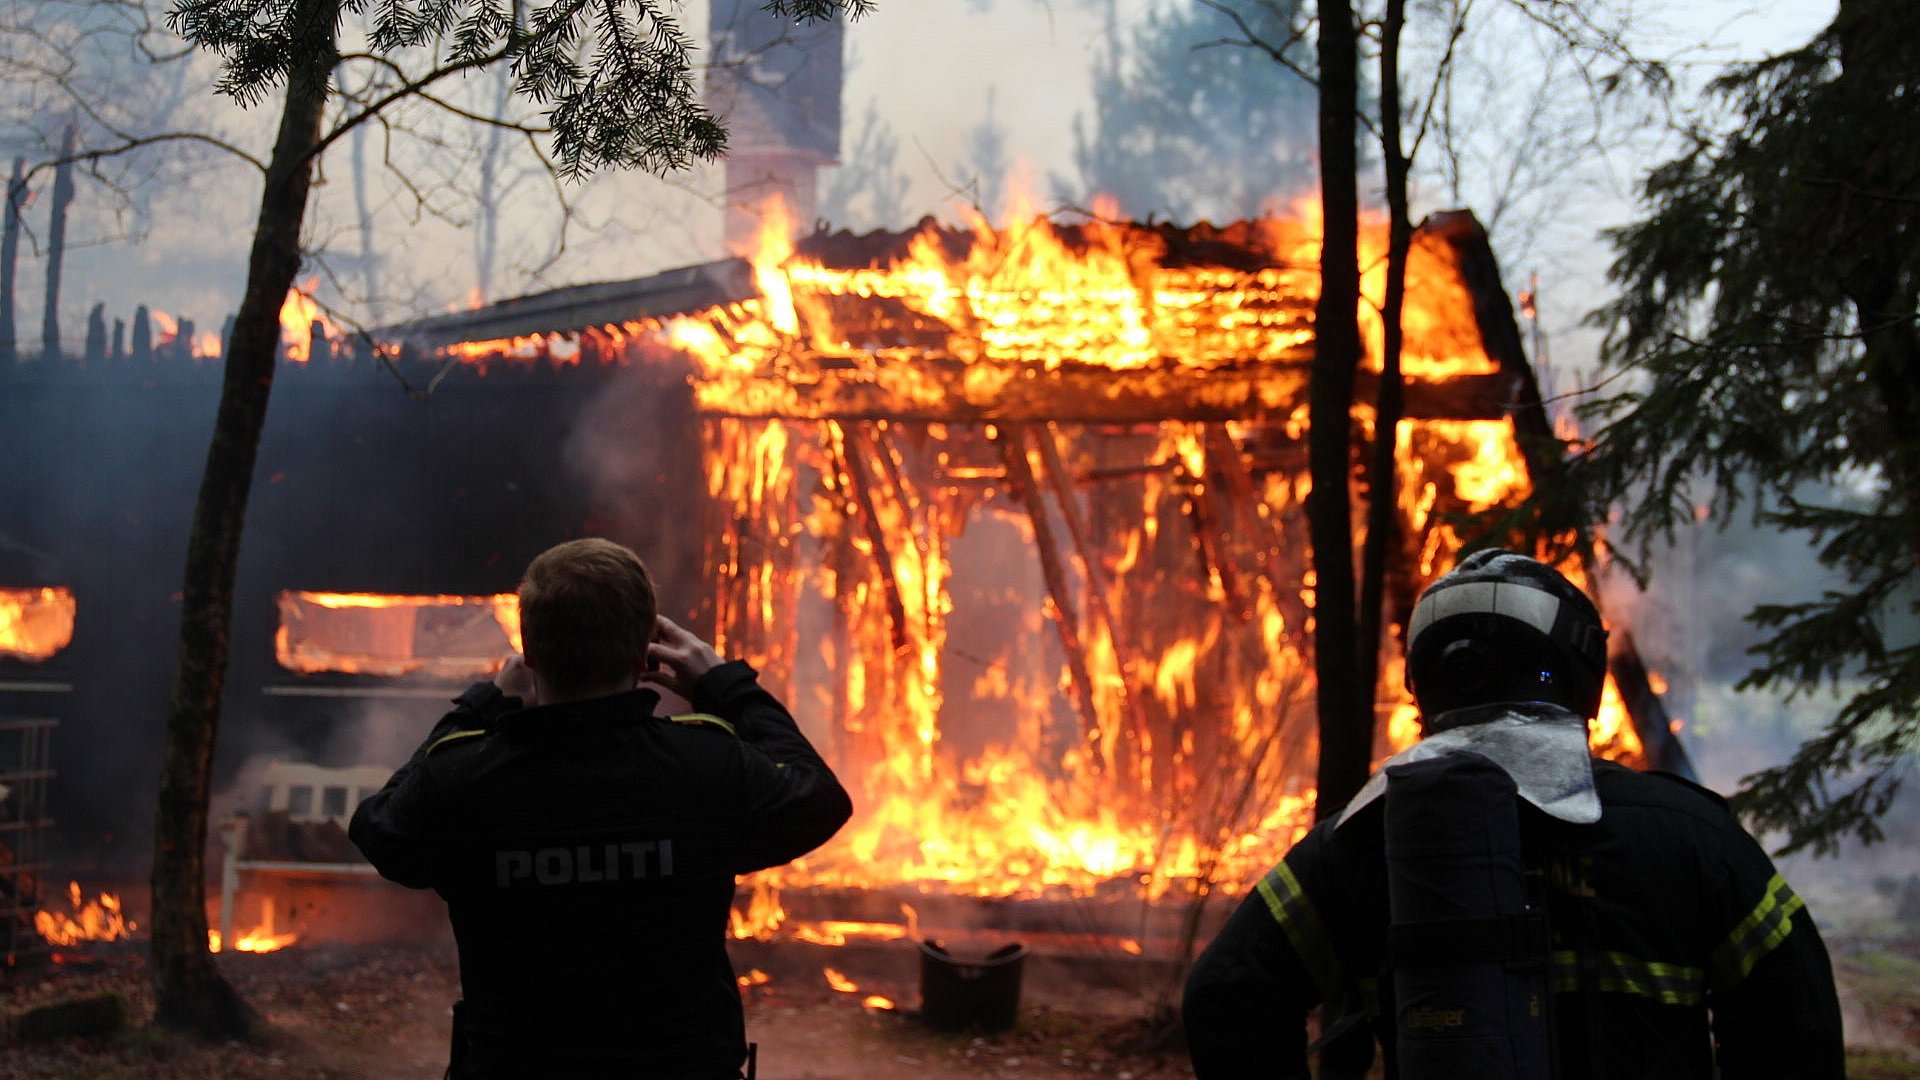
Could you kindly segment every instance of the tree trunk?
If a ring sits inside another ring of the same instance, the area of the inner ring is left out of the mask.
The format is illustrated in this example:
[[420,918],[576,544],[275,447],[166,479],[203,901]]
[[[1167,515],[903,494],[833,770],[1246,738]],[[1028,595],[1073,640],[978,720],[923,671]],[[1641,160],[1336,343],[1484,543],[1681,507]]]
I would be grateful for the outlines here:
[[19,238],[21,233],[23,208],[27,192],[24,159],[16,156],[5,193],[4,227],[0,227],[0,370],[10,369],[17,361],[15,285]]
[[350,138],[352,186],[359,225],[360,271],[369,315],[374,325],[384,324],[384,307],[374,246],[375,222],[367,184],[366,142],[371,125],[363,124],[353,129]]
[[1352,3],[1322,1],[1319,11],[1318,59],[1320,79],[1319,122],[1324,230],[1309,407],[1309,467],[1311,482],[1308,510],[1314,572],[1314,633],[1319,743],[1317,817],[1335,814],[1365,783],[1371,758],[1370,693],[1363,692],[1355,665],[1356,637],[1350,482],[1352,404],[1356,370],[1361,352],[1356,313],[1359,294],[1356,137],[1357,79],[1356,36]]
[[[297,72],[289,79],[276,143],[266,173],[243,300],[235,318],[216,422],[194,515],[184,576],[179,657],[167,722],[152,876],[152,960],[157,1022],[172,1028],[220,1037],[254,1031],[259,1019],[219,974],[210,957],[205,903],[205,849],[211,774],[228,653],[233,594],[244,516],[279,350],[279,313],[301,263],[300,239],[327,96],[327,72]],[[335,32],[339,0],[303,0],[307,22],[329,36]]]
[[74,197],[73,163],[71,159],[78,143],[75,125],[69,124],[65,131],[62,146],[62,159],[55,169],[51,198],[44,306],[42,360],[57,361],[62,355],[59,318],[59,298],[66,242],[66,222],[68,211]]
[[1405,0],[1388,0],[1382,27],[1380,66],[1380,110],[1385,190],[1389,213],[1389,248],[1383,309],[1383,369],[1376,397],[1376,421],[1369,472],[1366,538],[1362,556],[1361,589],[1356,646],[1357,684],[1366,696],[1366,728],[1369,756],[1377,715],[1373,700],[1377,697],[1379,660],[1382,636],[1387,555],[1398,539],[1396,444],[1398,424],[1404,412],[1401,354],[1404,337],[1401,321],[1405,295],[1405,276],[1412,231],[1408,213],[1408,163],[1400,136],[1401,121],[1398,72],[1398,48],[1405,21]]

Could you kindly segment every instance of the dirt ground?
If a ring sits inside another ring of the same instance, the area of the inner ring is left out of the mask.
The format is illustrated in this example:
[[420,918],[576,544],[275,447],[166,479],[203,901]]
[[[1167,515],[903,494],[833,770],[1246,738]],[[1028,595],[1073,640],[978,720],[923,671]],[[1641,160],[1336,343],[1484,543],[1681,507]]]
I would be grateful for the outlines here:
[[[269,1020],[274,1032],[263,1044],[203,1044],[162,1035],[147,1025],[152,1002],[139,952],[127,949],[0,983],[0,1011],[13,1018],[48,1002],[86,1002],[116,994],[126,1005],[126,1022],[118,1031],[93,1037],[13,1042],[0,1055],[0,1080],[34,1077],[82,1077],[97,1080],[434,1080],[444,1071],[449,1003],[458,995],[455,961],[447,949],[318,946],[262,955],[222,955],[218,961],[240,992]],[[858,993],[838,993],[827,985],[813,952],[761,951],[736,963],[743,970],[767,970],[770,979],[746,990],[749,1039],[759,1044],[759,1076],[765,1080],[861,1080],[889,1076],[1047,1080],[1093,1076],[1138,1080],[1193,1076],[1180,1047],[1143,1048],[1138,1000],[1110,988],[1056,1002],[1046,974],[1025,1000],[1017,1029],[989,1037],[929,1031],[910,1011],[863,1006],[863,998],[877,993],[911,1005],[918,991],[849,957],[846,974],[861,984]]]
[[[450,949],[432,945],[402,948],[313,946],[264,955],[225,955],[218,961],[243,995],[270,1020],[273,1034],[264,1042],[206,1044],[165,1036],[148,1025],[152,1004],[141,954],[131,947],[0,981],[0,1006],[11,1042],[0,1055],[0,1080],[51,1077],[126,1080],[429,1080],[443,1074],[449,1003],[456,995],[457,977]],[[767,972],[768,981],[747,990],[749,1038],[760,1044],[759,1076],[768,1080],[870,1080],[877,1077],[914,1077],[929,1080],[1056,1080],[1096,1076],[1122,1080],[1164,1080],[1193,1076],[1177,1038],[1157,1043],[1142,1018],[1152,1002],[1138,984],[1152,981],[1044,962],[1032,966],[1016,1030],[995,1036],[933,1033],[915,1017],[917,954],[900,942],[892,950],[823,953],[812,948],[764,947],[735,950],[738,968]],[[1870,942],[1832,942],[1847,1015],[1850,1075],[1859,1080],[1920,1079],[1920,941]],[[21,1040],[14,1029],[17,1018],[47,1003],[117,1001],[124,1007],[124,1021],[109,1032],[86,1037]],[[860,986],[855,993],[835,992],[819,968],[822,955],[833,957]],[[908,1007],[890,1010],[861,1004],[868,994],[884,995]]]

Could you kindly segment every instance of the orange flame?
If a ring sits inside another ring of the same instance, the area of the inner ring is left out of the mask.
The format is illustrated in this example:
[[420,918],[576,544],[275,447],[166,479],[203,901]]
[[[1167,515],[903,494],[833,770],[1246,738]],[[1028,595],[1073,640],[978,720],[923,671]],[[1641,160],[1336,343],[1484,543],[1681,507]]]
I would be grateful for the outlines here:
[[149,314],[153,331],[152,346],[157,348],[170,344],[178,339],[179,323],[171,314],[158,309],[150,309]]
[[90,900],[85,899],[83,891],[77,881],[72,881],[67,892],[69,911],[59,912],[44,909],[35,913],[34,926],[41,937],[51,945],[69,947],[86,943],[101,943],[128,939],[139,926],[126,918],[119,897],[111,893],[100,893]]
[[474,678],[494,672],[504,654],[521,650],[517,596],[512,593],[483,596],[407,595],[289,591],[278,594],[281,622],[276,634],[276,657],[283,667],[300,673],[341,672],[388,676],[419,674],[439,678]]
[[303,364],[312,358],[316,329],[326,342],[344,341],[344,332],[325,312],[314,299],[319,283],[317,278],[290,288],[280,311],[281,337],[287,361]]
[[[291,933],[280,934],[275,932],[275,918],[271,899],[262,897],[261,921],[256,927],[241,934],[233,942],[232,949],[237,952],[264,953],[277,951],[293,944],[298,940],[298,935]],[[218,929],[210,929],[208,933],[209,951],[216,953],[223,951],[223,943]]]
[[39,587],[35,588],[0,588],[0,657],[35,662],[49,659],[71,644],[77,607],[72,591],[63,587]]
[[730,911],[730,933],[733,938],[739,940],[753,939],[769,940],[786,919],[786,913],[780,902],[778,882],[766,875],[758,875],[753,878],[749,902],[745,913],[736,908]]
[[[1017,214],[1014,225],[958,236],[929,225],[908,239],[896,262],[844,269],[795,252],[782,227],[768,229],[753,268],[762,298],[672,321],[661,329],[696,364],[695,397],[708,414],[708,491],[733,512],[719,563],[723,648],[795,677],[827,728],[814,733],[858,789],[859,816],[831,845],[796,866],[758,876],[735,936],[767,936],[781,927],[780,886],[899,884],[985,895],[1081,894],[1128,879],[1150,900],[1195,877],[1244,882],[1264,871],[1309,824],[1315,794],[1309,782],[1313,578],[1304,557],[1305,468],[1259,459],[1261,442],[1297,446],[1305,433],[1304,404],[1285,405],[1280,420],[1146,424],[999,423],[996,408],[1052,378],[1099,373],[1079,400],[1143,393],[1210,402],[1220,379],[1260,372],[1251,397],[1233,399],[1254,413],[1299,401],[1304,382],[1285,381],[1311,354],[1318,218],[1267,221],[1233,236],[1266,252],[1264,269],[1171,264],[1165,233],[1096,221],[1070,230]],[[1531,485],[1510,419],[1404,420],[1396,433],[1403,532],[1418,551],[1418,585],[1445,573],[1461,546],[1460,521],[1525,498]],[[1493,373],[1452,248],[1423,237],[1411,261],[1406,370],[1416,382]],[[1419,725],[1391,642],[1383,651],[1380,757],[1415,741]],[[864,932],[857,925],[797,922],[783,932],[832,945]],[[980,414],[980,421],[852,422],[847,410],[869,415]],[[964,625],[965,610],[982,602],[995,612],[991,639]],[[1595,745],[1628,756],[1634,745],[1603,723]],[[1055,566],[1027,569],[1042,546],[1061,555]],[[1384,252],[1383,230],[1364,241]]]
[[823,974],[828,984],[833,990],[843,993],[855,993],[859,989],[857,984],[832,967],[823,968]]

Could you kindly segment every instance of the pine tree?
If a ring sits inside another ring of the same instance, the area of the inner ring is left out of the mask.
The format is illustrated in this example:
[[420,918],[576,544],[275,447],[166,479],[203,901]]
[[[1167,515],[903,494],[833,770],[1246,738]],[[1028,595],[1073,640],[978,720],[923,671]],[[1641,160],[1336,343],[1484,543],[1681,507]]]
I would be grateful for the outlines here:
[[[1262,50],[1246,47],[1245,37],[1284,47],[1300,67],[1312,67],[1311,49],[1303,43],[1291,44],[1300,2],[1227,3],[1243,22],[1237,23],[1210,4],[1179,0],[1170,7],[1155,9],[1124,37],[1117,28],[1110,30],[1105,52],[1096,59],[1093,75],[1094,113],[1075,122],[1075,159],[1082,191],[1115,196],[1122,214],[1137,218],[1169,215],[1182,220],[1209,219],[1222,222],[1258,216],[1273,197],[1307,193],[1315,181],[1316,90],[1310,82]],[[1154,162],[1188,162],[1185,168],[1155,168]],[[1056,179],[1055,188],[1073,187]]]
[[1788,847],[1829,851],[1848,834],[1870,842],[1920,739],[1920,642],[1887,631],[1914,618],[1920,550],[1920,140],[1920,7],[1900,0],[1841,0],[1834,22],[1803,48],[1728,72],[1712,85],[1717,111],[1682,154],[1652,171],[1643,184],[1646,217],[1611,234],[1619,254],[1610,274],[1624,291],[1595,317],[1610,330],[1604,356],[1627,387],[1584,410],[1600,426],[1570,466],[1585,504],[1567,509],[1599,519],[1609,505],[1624,504],[1623,543],[1639,552],[1693,518],[1697,499],[1722,521],[1745,507],[1767,525],[1805,533],[1843,584],[1810,599],[1758,607],[1748,616],[1766,635],[1741,686],[1798,693],[1831,686],[1845,697],[1833,719],[1785,764],[1748,776],[1735,803],[1756,827],[1783,831]]

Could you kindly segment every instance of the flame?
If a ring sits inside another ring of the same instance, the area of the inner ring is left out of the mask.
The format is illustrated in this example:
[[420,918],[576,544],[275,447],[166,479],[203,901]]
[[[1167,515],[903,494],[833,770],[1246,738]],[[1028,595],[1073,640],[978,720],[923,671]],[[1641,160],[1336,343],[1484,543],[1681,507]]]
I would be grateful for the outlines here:
[[838,920],[824,920],[817,922],[794,924],[791,929],[791,937],[815,944],[834,946],[844,945],[852,938],[875,940],[899,940],[913,935],[909,927],[894,923],[881,923]]
[[92,900],[86,900],[79,882],[71,881],[67,891],[68,911],[60,912],[42,909],[34,914],[34,927],[42,938],[52,946],[69,947],[87,943],[101,943],[128,939],[139,926],[126,918],[119,897],[111,893],[98,893]]
[[38,587],[34,588],[0,588],[0,657],[33,662],[46,661],[67,647],[72,641],[76,611],[75,598],[69,589],[62,587]]
[[1613,679],[1609,677],[1604,685],[1600,710],[1596,718],[1589,723],[1590,741],[1596,751],[1609,758],[1632,762],[1644,762],[1646,758],[1645,749],[1629,718],[1623,700]]
[[894,1001],[886,996],[876,995],[869,995],[862,1000],[863,1007],[871,1009],[884,1010],[892,1010],[896,1008]]
[[316,329],[327,343],[336,343],[344,340],[344,331],[326,313],[314,299],[319,283],[315,278],[290,288],[280,311],[281,337],[287,361],[303,364],[312,358]]
[[[263,897],[261,905],[261,920],[258,926],[239,935],[232,944],[233,952],[264,953],[277,951],[293,944],[298,940],[298,935],[293,933],[280,934],[275,932],[275,919],[271,899]],[[223,951],[223,943],[218,929],[208,929],[209,951],[215,953]]]
[[756,875],[751,881],[751,893],[746,911],[735,908],[730,911],[730,934],[735,939],[769,940],[786,919],[786,913],[779,899],[780,890],[777,881],[767,875]]
[[856,993],[859,988],[857,984],[832,967],[823,968],[823,974],[828,984],[833,990],[843,993]]
[[[1093,376],[1083,397],[1213,393],[1218,380],[1257,374],[1253,402],[1299,402],[1285,375],[1309,356],[1319,225],[1310,214],[1231,233],[1249,262],[1234,268],[1171,261],[1165,233],[1096,221],[1070,229],[1017,213],[1004,230],[977,221],[965,235],[928,225],[904,241],[899,257],[863,266],[831,266],[791,244],[773,213],[753,266],[761,298],[666,322],[658,331],[694,360],[696,401],[707,414],[708,492],[732,512],[715,557],[724,647],[768,671],[795,672],[796,698],[818,705],[815,736],[856,791],[857,818],[833,843],[797,865],[759,875],[732,932],[841,944],[872,925],[785,921],[781,887],[909,885],[923,889],[996,896],[1085,895],[1121,880],[1153,900],[1197,877],[1235,883],[1255,879],[1304,832],[1311,818],[1312,675],[1307,645],[1314,595],[1303,523],[1305,468],[1257,461],[1257,441],[1304,437],[1304,405],[1257,423],[1140,422],[1129,428],[997,420],[999,403],[1059,378]],[[1464,520],[1524,498],[1531,484],[1510,420],[1403,420],[1396,434],[1402,522],[1422,586],[1452,568]],[[1412,259],[1406,368],[1411,379],[1452,379],[1494,372],[1450,247],[1422,238]],[[1379,757],[1419,738],[1393,642],[1384,648]],[[850,401],[875,416],[981,409],[978,422],[843,420]],[[1596,746],[1629,757],[1634,748],[1610,728],[1596,728]],[[964,615],[983,607],[993,613],[988,634]],[[1039,548],[1058,554],[1053,567],[1032,567]],[[1383,230],[1364,241],[1383,254]]]
[[223,355],[224,343],[219,333],[208,329],[197,334],[192,344],[192,354],[195,358],[208,359],[217,359]]
[[157,348],[170,344],[179,338],[179,322],[167,312],[157,309],[150,309],[149,314],[153,332],[152,345]]
[[740,989],[746,989],[753,986],[765,985],[771,981],[771,977],[764,972],[756,968],[743,975],[737,976],[736,982]]
[[406,595],[286,591],[277,596],[281,619],[275,638],[277,659],[284,668],[301,673],[338,672],[393,676],[417,673],[439,678],[474,678],[492,673],[507,652],[520,650],[518,598],[512,593],[483,596]]

